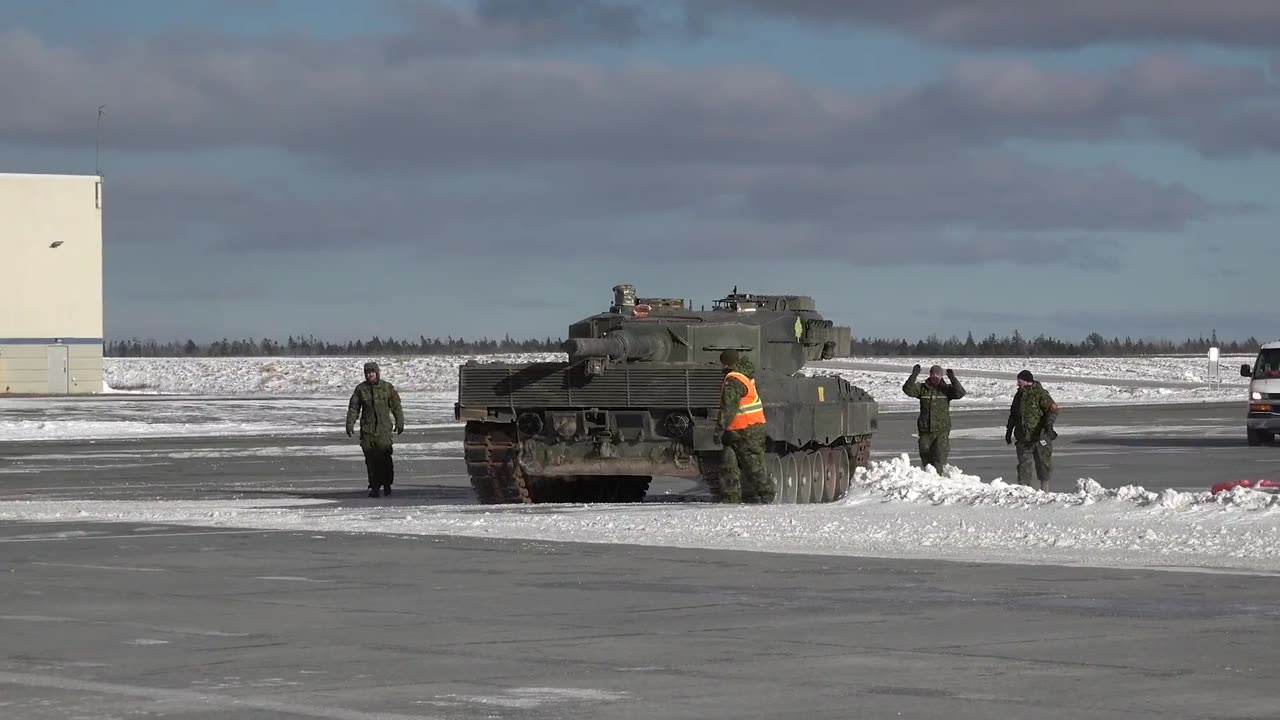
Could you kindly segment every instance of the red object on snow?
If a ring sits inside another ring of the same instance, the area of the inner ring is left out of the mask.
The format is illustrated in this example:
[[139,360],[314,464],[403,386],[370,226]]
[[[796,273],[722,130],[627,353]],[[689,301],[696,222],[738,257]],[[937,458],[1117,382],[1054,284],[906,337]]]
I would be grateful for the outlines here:
[[1245,487],[1272,492],[1280,492],[1280,483],[1269,480],[1238,480],[1232,481],[1221,482],[1212,486],[1211,493],[1216,494],[1220,492],[1228,491],[1238,486]]

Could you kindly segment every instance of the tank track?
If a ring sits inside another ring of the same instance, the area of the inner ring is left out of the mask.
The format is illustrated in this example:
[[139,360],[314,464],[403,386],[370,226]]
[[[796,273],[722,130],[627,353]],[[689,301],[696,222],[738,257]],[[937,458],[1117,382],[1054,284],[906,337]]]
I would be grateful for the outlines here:
[[[848,483],[852,481],[858,467],[869,468],[870,460],[872,435],[855,436],[853,444],[830,446],[826,448],[846,453],[850,462],[848,482],[845,481],[843,489],[838,488],[833,498],[822,502],[833,502],[842,498],[847,494]],[[707,452],[698,454],[702,478],[714,502],[724,502],[723,488],[719,476],[719,452]],[[790,456],[802,457],[806,458],[816,453],[816,449],[787,450],[779,455],[767,454],[766,458],[773,456],[785,459]],[[784,495],[779,487],[773,504],[784,504]]]
[[519,461],[519,446],[515,427],[496,423],[468,422],[465,429],[464,456],[470,481],[479,504],[573,503],[634,503],[643,501],[651,482],[648,476],[587,476],[568,478],[534,476],[527,474]]

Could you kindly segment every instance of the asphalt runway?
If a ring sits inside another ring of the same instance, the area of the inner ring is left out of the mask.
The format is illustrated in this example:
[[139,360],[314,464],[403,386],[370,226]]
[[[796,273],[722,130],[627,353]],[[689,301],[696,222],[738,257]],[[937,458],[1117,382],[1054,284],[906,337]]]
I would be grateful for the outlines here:
[[1279,659],[1274,579],[1170,573],[975,565],[547,543],[251,531],[205,531],[167,526],[44,524],[0,528],[0,629],[5,639],[0,666],[0,715],[17,720],[163,718],[850,718],[1273,718],[1280,695],[1268,675]]
[[[1037,718],[1275,718],[1280,696],[1268,674],[1280,658],[1276,578],[1247,575],[953,563],[522,541],[70,522],[0,525],[0,717],[27,720],[86,718],[323,718],[387,720],[406,718]],[[0,500],[315,497],[356,505],[472,503],[457,457],[404,454],[393,499],[365,499],[359,451],[335,455],[325,447],[349,439],[326,437],[0,444]],[[1200,488],[1212,480],[1266,474],[1280,461],[1280,448],[1245,446],[1238,406],[1075,409],[1060,421],[1060,478],[1088,474],[1106,485]],[[957,412],[954,459],[967,471],[990,477],[1012,470],[1012,450],[1003,444],[1003,413]],[[884,415],[877,456],[913,449],[912,414]],[[405,445],[457,440],[457,430],[439,429],[400,436]],[[691,488],[670,482],[652,500],[672,501]]]

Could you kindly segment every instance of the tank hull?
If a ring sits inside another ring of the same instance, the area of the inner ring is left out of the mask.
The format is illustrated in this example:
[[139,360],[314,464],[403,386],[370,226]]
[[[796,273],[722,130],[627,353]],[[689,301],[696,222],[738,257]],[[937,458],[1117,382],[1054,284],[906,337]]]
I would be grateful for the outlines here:
[[[637,502],[643,499],[652,476],[679,477],[702,480],[718,500],[717,470],[722,446],[716,427],[723,371],[710,363],[650,362],[618,366],[594,375],[582,363],[556,362],[521,364],[471,362],[459,368],[459,397],[454,416],[466,423],[465,447],[468,470],[480,503],[581,502]],[[756,383],[765,406],[767,436],[766,465],[778,489],[777,502],[828,502],[844,496],[855,467],[868,464],[871,438],[878,426],[877,405],[868,394],[839,377],[803,377],[766,369],[756,372]]]

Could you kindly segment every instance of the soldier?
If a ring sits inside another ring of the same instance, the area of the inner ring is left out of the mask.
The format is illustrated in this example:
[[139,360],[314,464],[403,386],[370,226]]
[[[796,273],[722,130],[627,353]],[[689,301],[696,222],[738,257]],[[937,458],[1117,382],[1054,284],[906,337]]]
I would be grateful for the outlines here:
[[346,420],[346,432],[349,437],[353,434],[355,420],[360,419],[360,444],[364,454],[368,478],[369,497],[378,497],[382,494],[390,495],[394,476],[392,456],[393,432],[398,435],[404,431],[404,417],[400,398],[392,383],[380,379],[380,369],[376,362],[367,362],[364,366],[365,381],[356,386],[350,399]]
[[[1012,403],[1008,420],[1005,439],[1007,444],[1012,444],[1016,441],[1018,484],[1035,487],[1042,491],[1048,491],[1052,470],[1052,441],[1058,437],[1054,427],[1058,413],[1058,407],[1049,393],[1033,376],[1029,370],[1022,370],[1017,377],[1018,389]],[[1033,482],[1033,469],[1034,476],[1039,482]]]
[[938,364],[931,367],[929,376],[923,384],[916,381],[922,367],[917,363],[903,386],[903,392],[910,397],[919,399],[920,409],[917,424],[922,469],[930,464],[941,475],[949,454],[949,436],[951,428],[950,402],[964,397],[966,392],[950,368],[945,371],[950,383],[943,382],[943,369]]
[[[765,420],[763,405],[754,383],[754,367],[747,358],[741,358],[735,350],[729,349],[721,353],[720,362],[725,373],[721,388],[721,405],[718,422],[724,448],[719,476],[724,502],[772,503],[777,492],[764,466]],[[741,481],[743,473],[748,477],[745,487]]]

